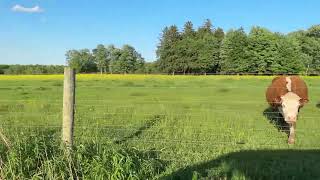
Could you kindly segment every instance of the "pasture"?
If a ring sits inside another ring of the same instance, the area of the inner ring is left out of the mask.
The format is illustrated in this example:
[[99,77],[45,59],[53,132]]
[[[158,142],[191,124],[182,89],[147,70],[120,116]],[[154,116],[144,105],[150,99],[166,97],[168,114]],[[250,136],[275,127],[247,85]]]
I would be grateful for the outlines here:
[[63,75],[37,75],[35,76],[0,76],[0,121],[1,129],[12,142],[12,149],[7,149],[4,145],[0,144],[0,177],[7,179],[15,178],[54,179],[78,178],[93,179],[193,179],[209,178],[224,179],[316,179],[320,177],[320,125],[319,121],[320,111],[317,107],[320,96],[320,88],[319,77],[302,77],[308,85],[310,102],[300,111],[297,127],[296,145],[287,145],[287,135],[282,124],[274,121],[276,115],[271,112],[265,100],[265,90],[273,78],[265,76],[176,76],[154,75],[77,75],[76,93],[75,146],[71,157],[65,155],[60,145],[62,114]]

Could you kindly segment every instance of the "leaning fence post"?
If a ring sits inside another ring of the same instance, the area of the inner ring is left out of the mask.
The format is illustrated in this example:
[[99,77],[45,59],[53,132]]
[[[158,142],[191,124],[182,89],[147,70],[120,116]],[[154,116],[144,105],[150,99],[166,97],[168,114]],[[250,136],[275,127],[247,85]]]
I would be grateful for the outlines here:
[[69,67],[65,67],[64,70],[64,83],[63,104],[63,113],[62,134],[62,140],[64,144],[68,147],[71,147],[73,144],[73,140],[74,120],[74,116],[75,96],[75,71]]

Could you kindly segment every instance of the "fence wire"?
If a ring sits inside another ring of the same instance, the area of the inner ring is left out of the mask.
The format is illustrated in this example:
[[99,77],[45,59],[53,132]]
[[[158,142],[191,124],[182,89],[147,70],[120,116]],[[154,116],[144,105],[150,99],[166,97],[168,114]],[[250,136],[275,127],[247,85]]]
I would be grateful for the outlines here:
[[[102,92],[100,88],[106,88],[114,90],[120,89],[149,90],[159,89],[167,91],[173,90],[179,92],[178,90],[191,88],[194,89],[208,89],[221,90],[221,87],[212,85],[203,86],[163,86],[159,85],[153,86],[140,86],[120,85],[115,87],[99,86],[92,86],[84,85],[79,82],[77,89],[75,111],[75,138],[80,140],[90,138],[108,138],[116,142],[123,141],[129,141],[133,144],[138,143],[143,143],[152,145],[157,144],[181,144],[197,146],[217,146],[222,147],[227,146],[246,147],[271,147],[283,145],[283,140],[286,140],[289,126],[267,121],[269,115],[274,119],[284,119],[278,112],[252,112],[249,110],[245,112],[234,109],[230,106],[226,106],[224,100],[210,101],[217,96],[212,92],[211,96],[207,96],[204,98],[188,98],[178,96],[173,99],[162,99],[158,98],[148,99],[141,99],[137,96],[130,99],[125,99],[114,102],[113,100],[101,99],[97,96],[83,96],[82,92],[86,89],[95,89]],[[7,85],[5,91],[15,91],[15,88],[23,89],[42,90],[52,93],[42,95],[28,94],[33,98],[27,99],[0,99],[0,116],[1,120],[0,124],[1,128],[8,131],[14,129],[18,132],[23,132],[23,129],[38,130],[54,129],[60,133],[62,126],[61,119],[62,117],[62,84],[58,86],[51,85],[47,90],[43,86],[20,85],[22,86]],[[299,127],[299,120],[306,119],[317,119],[318,115],[309,115],[300,113],[296,131],[298,137],[312,137],[316,141],[320,136],[319,130],[316,125],[312,128]],[[263,90],[261,93],[261,100],[251,100],[247,99],[239,100],[231,100],[226,98],[227,102],[235,106],[261,107],[261,111],[268,107],[267,103],[261,104],[265,99]],[[260,86],[248,84],[244,86],[234,85],[227,85],[222,88],[229,90],[241,90],[250,88],[260,90],[266,89],[266,86]],[[240,118],[255,119],[247,125],[243,124],[241,126],[234,121]],[[145,112],[138,107],[140,106],[153,106],[156,108],[154,112]],[[190,109],[180,109],[176,111],[170,109],[174,106],[185,105],[191,104]],[[254,143],[253,139],[257,139],[256,134],[260,136],[264,136],[265,141],[261,144]],[[320,148],[320,144],[315,146],[307,144],[303,144],[299,147],[309,147]],[[192,105],[210,105],[210,107],[203,107],[193,108]],[[313,104],[319,103],[315,100],[312,100],[308,103]],[[103,110],[110,111],[115,111],[99,113],[96,111]],[[245,75],[258,75],[247,73],[238,76]],[[313,87],[313,90],[318,90],[320,87]],[[61,98],[52,100],[52,96]],[[149,123],[150,118],[157,119]],[[206,75],[222,75],[209,73]],[[130,103],[133,105],[124,105],[124,103]],[[40,106],[49,106],[43,109]],[[253,124],[260,121],[259,125]],[[32,111],[32,109],[37,109],[37,111]],[[225,115],[222,117],[216,115]]]

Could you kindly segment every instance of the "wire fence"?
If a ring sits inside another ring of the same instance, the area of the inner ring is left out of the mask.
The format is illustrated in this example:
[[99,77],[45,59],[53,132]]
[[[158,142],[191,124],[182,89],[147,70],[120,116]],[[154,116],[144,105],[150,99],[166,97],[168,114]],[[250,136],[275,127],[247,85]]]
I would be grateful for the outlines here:
[[[258,76],[268,76],[287,75],[291,75],[291,76],[295,75],[314,76],[320,76],[319,72],[308,72],[300,73],[280,72],[187,72],[185,73],[181,72],[167,73],[163,72],[159,72],[147,73],[149,72],[143,73],[144,72],[138,73],[125,73],[127,74],[114,72],[113,73],[109,72],[105,73],[104,71],[102,74],[99,72],[91,72],[85,73],[87,72],[81,72],[81,74],[94,75],[168,75],[177,76],[181,75],[188,76],[210,75],[236,75],[243,76],[247,75]],[[0,74],[0,76],[15,75],[63,75],[63,73],[34,73],[30,74]]]
[[[275,121],[283,121],[281,114],[275,111],[263,111],[268,107],[267,103],[260,100],[264,98],[264,91],[261,91],[262,98],[258,100],[240,99],[210,101],[215,95],[198,98],[189,98],[175,97],[164,99],[157,98],[147,99],[136,97],[131,99],[125,98],[116,101],[107,99],[99,99],[99,96],[86,96],[76,95],[75,114],[75,138],[80,140],[91,138],[108,138],[117,142],[126,142],[150,145],[157,144],[165,148],[166,144],[177,145],[182,144],[198,146],[222,146],[269,147],[282,145],[287,136],[289,125],[280,124]],[[26,129],[37,130],[53,129],[61,133],[62,122],[62,87],[57,85],[54,89],[43,89],[43,91],[52,93],[43,96],[31,95],[32,99],[0,99],[0,126],[7,132],[14,129],[18,132],[22,132]],[[222,87],[214,86],[160,86],[155,87],[147,86],[142,87],[136,86],[117,86],[112,89],[161,89],[170,90],[190,88],[201,89],[213,89],[218,90]],[[320,136],[317,123],[313,123],[312,127],[305,125],[297,128],[298,137],[311,139],[314,143]],[[235,90],[253,88],[260,91],[267,88],[250,84],[245,86],[237,85],[227,85],[223,88]],[[299,120],[317,120],[319,114],[306,114],[299,114]],[[8,85],[4,91],[12,91],[16,88],[20,87],[34,89],[42,87],[31,85],[18,86]],[[89,86],[79,85],[76,90],[105,88],[108,86]],[[320,144],[303,144],[299,147],[311,147],[320,148]],[[239,109],[234,106],[248,106],[248,110]],[[186,105],[191,104],[189,108],[173,108]],[[259,108],[260,112],[255,112],[250,109]],[[312,100],[308,103],[317,104],[317,100]],[[246,73],[237,75],[262,75]],[[254,141],[261,138],[260,144]],[[207,73],[207,75],[223,75],[217,74]],[[60,97],[61,99],[52,99],[52,97]],[[317,91],[320,87],[312,87]],[[266,76],[275,74],[262,74]],[[150,108],[140,108],[145,106]],[[206,107],[202,105],[211,105]]]

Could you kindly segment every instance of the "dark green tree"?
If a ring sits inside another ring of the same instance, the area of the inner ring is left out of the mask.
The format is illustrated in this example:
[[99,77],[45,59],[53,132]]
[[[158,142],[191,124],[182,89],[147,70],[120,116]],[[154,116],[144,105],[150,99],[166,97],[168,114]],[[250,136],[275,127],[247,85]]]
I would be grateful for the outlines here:
[[109,52],[107,50],[104,45],[100,44],[96,46],[96,48],[92,50],[93,54],[94,60],[101,74],[102,74],[104,70],[105,74],[107,72],[107,68],[109,64],[110,58]]
[[187,21],[184,25],[183,31],[182,33],[182,37],[184,38],[186,37],[191,38],[195,36],[195,31],[193,27],[193,23],[191,21]]
[[196,45],[198,54],[196,63],[196,68],[198,72],[205,73],[211,72],[215,73],[219,71],[220,67],[220,47],[221,43],[219,39],[220,38],[215,37],[213,26],[210,20],[208,18],[204,23],[204,25],[198,29],[197,34],[197,40]]
[[314,25],[312,26],[307,30],[306,34],[308,37],[319,38],[320,38],[320,25]]
[[82,72],[87,73],[92,72],[96,72],[97,70],[97,66],[94,61],[94,58],[89,49],[81,49],[80,51],[79,49],[80,60],[82,63],[81,73]]
[[177,26],[174,25],[164,29],[162,33],[162,37],[160,39],[160,43],[157,50],[158,64],[160,69],[164,72],[170,73],[174,74],[175,72],[179,71],[179,63],[177,60],[179,56],[178,54],[177,47],[178,43],[181,39],[181,36],[178,30]]
[[211,21],[210,19],[206,19],[204,23],[198,30],[198,36],[203,36],[207,34],[212,34],[213,30],[213,26]]
[[303,56],[301,51],[299,45],[298,41],[292,38],[280,34],[276,34],[277,38],[276,43],[277,49],[277,53],[278,57],[275,60],[271,65],[270,70],[273,73],[279,74],[286,73],[301,73],[306,69],[302,60]]
[[118,70],[119,64],[118,66],[119,62],[118,64],[119,60],[118,62],[120,55],[121,57],[121,49],[117,48],[113,45],[109,45],[107,48],[107,50],[109,53],[110,62],[109,65],[109,71],[112,75],[113,72],[118,72],[121,70]]
[[66,62],[69,67],[70,65],[70,67],[75,69],[78,73],[82,71],[82,68],[84,64],[83,63],[81,59],[81,57],[79,51],[75,50],[70,50],[66,52],[66,58],[67,62]]
[[248,72],[250,69],[249,63],[247,60],[246,51],[248,44],[248,38],[246,34],[242,28],[240,28],[240,29],[228,31],[222,43],[221,50],[221,72],[226,73],[239,73]]
[[217,38],[221,43],[222,41],[223,40],[225,35],[223,29],[221,28],[217,28],[216,31],[215,29],[213,34],[215,38]]
[[128,74],[126,73],[134,73],[139,70],[143,70],[144,66],[144,60],[142,57],[132,46],[128,45],[124,45],[121,50],[113,47],[110,47],[111,52],[112,56],[112,72]]
[[299,44],[302,55],[301,60],[303,61],[305,68],[305,74],[319,74],[320,72],[320,39],[318,35],[319,26],[313,26],[306,31],[300,31],[294,32],[289,34],[289,36],[297,40]]
[[247,51],[248,58],[248,62],[249,68],[250,66],[249,72],[264,74],[265,73],[272,73],[272,71],[271,67],[278,57],[279,55],[277,54],[276,37],[273,33],[268,30],[264,28],[258,27],[253,27],[250,32],[248,38],[249,41]]

